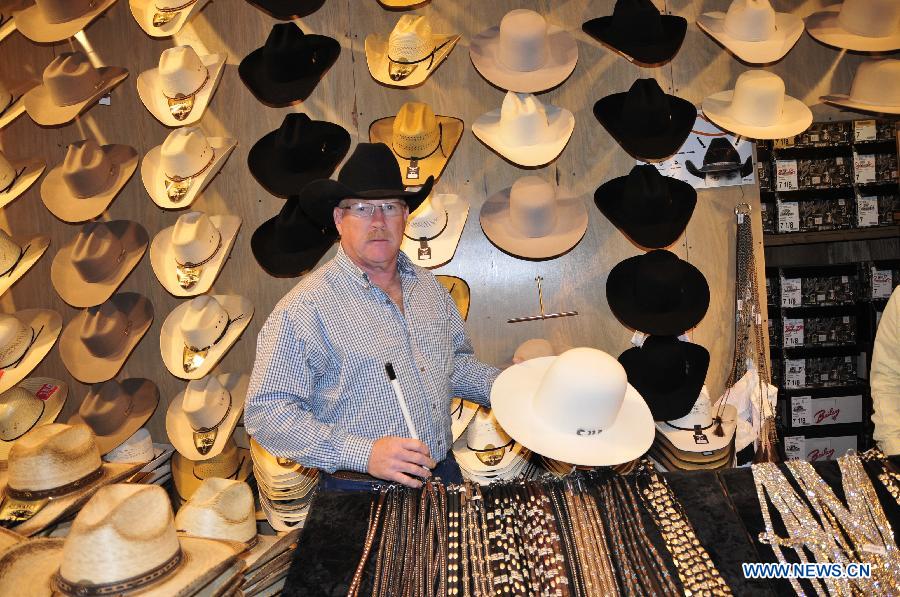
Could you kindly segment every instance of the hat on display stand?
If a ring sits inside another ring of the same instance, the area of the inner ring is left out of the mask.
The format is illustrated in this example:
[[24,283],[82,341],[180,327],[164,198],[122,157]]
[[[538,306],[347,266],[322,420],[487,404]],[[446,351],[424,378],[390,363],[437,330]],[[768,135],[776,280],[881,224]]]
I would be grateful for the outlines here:
[[146,230],[138,223],[126,220],[103,221],[92,221],[82,226],[76,236],[61,247],[55,256],[51,265],[50,279],[60,297],[72,306],[80,308],[95,306],[107,301],[139,263],[147,247],[148,237]]
[[[43,71],[42,83],[29,90],[23,97],[26,111],[35,123],[45,126],[56,126],[66,124],[98,103],[99,99],[108,93],[128,76],[128,71],[124,68],[109,66],[95,68],[83,52],[63,52],[56,56]],[[65,3],[69,0],[58,0]]]
[[272,17],[281,20],[295,20],[312,14],[321,8],[324,4],[326,0],[247,0],[248,3],[258,8]]
[[660,65],[672,59],[681,47],[687,28],[687,22],[685,18],[668,14],[662,16],[651,0],[617,0],[612,15],[592,19],[582,24],[582,30],[628,60],[642,65]]
[[223,449],[217,456],[201,461],[193,461],[177,451],[172,455],[172,472],[175,489],[182,503],[190,498],[205,479],[212,478],[232,479],[239,481],[246,481],[252,470],[252,462],[249,449],[237,446],[234,437],[227,437]]
[[827,45],[854,51],[871,52],[887,52],[900,49],[900,5],[894,0],[845,0],[839,5],[830,6],[827,10],[810,15],[806,20],[806,29],[813,38]]
[[81,31],[114,4],[117,0],[35,0],[34,4],[22,10],[13,12],[17,29],[26,37],[32,41],[40,43],[52,43],[66,40]]
[[46,235],[36,234],[23,235],[13,238],[5,230],[0,230],[0,295],[7,291],[12,285],[28,272],[31,268],[45,253],[50,243],[50,237]]
[[686,169],[694,176],[705,179],[708,173],[739,172],[741,178],[748,176],[753,172],[752,154],[748,156],[745,161],[741,162],[740,155],[732,143],[725,136],[712,138],[704,154],[702,166],[698,168],[691,159],[686,160]]
[[5,392],[23,380],[43,359],[54,345],[62,329],[62,318],[56,311],[45,309],[26,309],[10,313],[0,313],[0,392]]
[[149,112],[163,124],[170,127],[177,127],[196,123],[200,120],[218,86],[224,71],[227,55],[223,53],[211,54],[200,56],[193,47],[187,45],[170,48],[161,52],[158,68],[148,70],[139,74],[137,80],[137,88],[140,99]]
[[33,429],[54,422],[65,404],[68,393],[68,385],[60,380],[41,377],[34,377],[25,380],[0,394],[0,470],[5,469],[9,452],[14,442]]
[[114,379],[93,385],[82,402],[77,413],[71,416],[67,422],[71,425],[83,424],[88,426],[93,432],[101,456],[109,453],[129,438],[147,422],[157,407],[159,400],[159,390],[153,382],[144,378],[131,378],[120,381]]
[[[14,85],[8,86],[0,79],[0,131],[20,116],[25,113],[25,105],[23,99],[25,93],[40,83],[38,80],[29,79]],[[4,26],[0,24],[0,32],[2,32]],[[2,40],[2,33],[0,33],[0,40]],[[0,16],[0,21],[2,21],[2,16]]]
[[426,199],[408,218],[400,249],[417,265],[428,268],[434,268],[444,265],[453,258],[466,221],[469,209],[469,201],[455,194],[440,194],[432,193]]
[[0,150],[0,208],[4,207],[20,196],[34,184],[44,171],[46,166],[43,161],[36,159],[30,159],[11,161]]
[[376,81],[389,86],[408,87],[419,85],[443,63],[460,39],[459,34],[437,34],[433,32],[430,20],[427,16],[413,15],[402,15],[387,39],[377,33],[369,34],[365,40],[365,52],[369,72]]
[[472,38],[470,46],[470,57],[475,68],[488,81],[501,89],[522,93],[536,93],[556,87],[569,77],[574,70],[578,57],[577,42],[571,34],[558,26],[548,24],[541,14],[527,9],[515,9],[505,14],[499,25],[483,31]]
[[161,485],[171,478],[171,457],[175,450],[171,444],[153,442],[149,432],[146,427],[142,427],[115,448],[103,456],[104,462],[137,463],[143,466],[135,474],[128,478],[128,482]]
[[249,376],[235,373],[226,373],[190,381],[185,389],[176,396],[169,405],[166,416],[166,427],[169,438],[177,451],[189,459],[195,461],[207,460],[220,454],[234,431],[243,411],[249,380]]
[[463,321],[467,319],[469,311],[471,294],[469,286],[466,281],[459,277],[439,274],[435,277],[447,291],[450,295]]
[[[721,409],[713,406],[705,386],[703,386],[690,410],[685,416],[672,420],[656,422],[656,439],[650,455],[659,460],[670,470],[686,470],[720,468],[728,466],[734,457],[734,445],[737,411],[733,405],[725,405]],[[712,412],[715,407],[718,412],[715,417]]]
[[258,263],[269,274],[276,277],[295,277],[312,269],[332,246],[337,238],[337,232],[317,226],[307,217],[300,205],[301,199],[292,196],[286,200],[279,214],[260,225],[251,237],[251,248]]
[[295,531],[303,527],[312,499],[316,493],[319,477],[318,469],[302,466],[289,459],[275,456],[263,448],[256,440],[251,438],[250,445],[254,476],[258,484],[260,505],[267,520],[274,529],[279,532]]
[[733,0],[725,13],[719,12],[704,13],[698,17],[697,23],[700,28],[742,61],[752,64],[764,64],[776,62],[785,56],[798,41],[804,30],[804,23],[800,17],[791,13],[777,13],[772,7],[769,0]]
[[129,0],[130,10],[135,20],[144,32],[154,38],[168,37],[179,33],[184,26],[191,18],[205,7],[209,0]]
[[521,444],[513,440],[501,427],[491,409],[476,409],[476,413],[462,435],[454,442],[453,451],[461,470],[467,478],[482,484],[499,479],[510,479],[518,477],[528,463],[529,453]]
[[150,246],[150,259],[152,268],[157,278],[166,290],[174,296],[182,297],[195,296],[207,292],[223,268],[235,242],[241,223],[240,216],[224,215],[207,216],[204,212],[189,212],[179,216],[174,225],[161,230],[154,238]]
[[860,64],[855,74],[849,94],[834,94],[822,96],[821,100],[850,110],[888,114],[900,114],[900,59],[880,59],[867,61]]

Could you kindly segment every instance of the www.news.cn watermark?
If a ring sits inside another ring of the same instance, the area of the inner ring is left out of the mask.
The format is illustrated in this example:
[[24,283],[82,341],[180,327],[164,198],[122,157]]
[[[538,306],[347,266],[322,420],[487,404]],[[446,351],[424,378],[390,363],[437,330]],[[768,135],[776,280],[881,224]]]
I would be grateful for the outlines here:
[[845,565],[838,563],[742,563],[744,577],[748,579],[854,579],[871,577],[871,564],[865,563],[850,563]]

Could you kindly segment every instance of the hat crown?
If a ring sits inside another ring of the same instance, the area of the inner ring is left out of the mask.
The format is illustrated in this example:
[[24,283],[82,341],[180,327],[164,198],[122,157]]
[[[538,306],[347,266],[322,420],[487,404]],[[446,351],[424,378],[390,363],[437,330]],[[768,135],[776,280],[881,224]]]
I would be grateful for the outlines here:
[[434,152],[442,140],[437,120],[429,104],[418,102],[407,102],[402,106],[393,122],[392,129],[392,145],[399,155],[406,157],[424,157]]
[[728,139],[724,137],[715,137],[710,143],[704,156],[703,161],[704,166],[712,164],[734,163],[735,167],[739,167],[741,161],[738,152]]
[[90,428],[98,435],[110,435],[122,426],[134,408],[133,397],[126,393],[121,384],[117,380],[113,379],[106,382],[93,385],[84,399],[79,409],[79,415]]
[[0,189],[6,188],[12,181],[15,178],[16,172],[15,168],[2,151],[0,151]]
[[220,337],[228,324],[229,315],[213,296],[201,295],[191,300],[179,325],[185,344],[189,347],[202,349],[213,345]]
[[15,386],[0,394],[0,440],[8,442],[20,437],[37,423],[44,411],[44,403],[32,393],[19,386]]
[[554,359],[544,374],[533,397],[533,407],[536,414],[550,427],[560,432],[576,436],[592,436],[603,432],[615,422],[627,391],[627,377],[623,367],[616,359],[604,352],[593,348],[579,347],[564,352]]
[[200,379],[190,381],[185,390],[182,405],[182,409],[192,428],[196,430],[213,428],[221,423],[231,407],[231,397],[228,391],[215,376],[207,376]]
[[0,314],[0,367],[7,367],[23,356],[26,352],[32,336],[32,329],[26,325],[17,317],[11,314]]
[[199,486],[195,492],[176,514],[175,525],[178,531],[194,536],[230,541],[249,542],[257,535],[253,494],[248,484],[242,481],[219,478],[206,478]]
[[47,22],[55,24],[62,23],[76,19],[88,13],[97,4],[97,0],[35,0],[35,4],[38,9],[44,16]]
[[388,43],[388,58],[395,61],[410,62],[422,59],[434,51],[434,44],[432,28],[428,17],[419,15],[402,15],[389,36]]
[[178,46],[163,51],[160,56],[158,70],[161,90],[164,95],[169,98],[185,97],[194,94],[202,86],[208,75],[207,68],[195,50],[190,46]]
[[338,182],[352,189],[359,191],[366,191],[384,189],[396,189],[399,193],[405,191],[399,164],[388,146],[383,143],[359,143],[338,174]]
[[673,337],[663,337],[651,336],[645,340],[640,350],[648,372],[653,372],[647,376],[646,385],[658,391],[665,391],[671,388],[680,386],[686,378],[690,364],[685,349],[684,343]]
[[854,34],[871,38],[886,37],[896,32],[900,24],[900,4],[894,0],[843,0],[837,19],[840,27]]
[[471,449],[480,450],[498,448],[507,444],[511,441],[510,436],[501,427],[494,414],[491,409],[478,409],[475,416],[466,429],[466,444]]
[[733,0],[726,13],[723,25],[726,32],[736,39],[749,42],[763,41],[774,38],[776,31],[776,13],[768,0]]
[[557,217],[557,200],[555,187],[538,176],[526,176],[518,179],[514,182],[510,190],[509,205],[509,214],[511,225],[521,233],[530,238],[538,238],[548,235],[556,225]]
[[193,473],[195,477],[202,480],[210,478],[222,478],[226,479],[234,477],[238,473],[241,463],[240,455],[233,437],[229,437],[225,444],[221,453],[215,457],[200,461],[196,461],[192,462]]
[[88,501],[76,517],[63,547],[59,573],[62,578],[71,582],[101,584],[117,582],[141,576],[162,566],[177,554],[180,547],[174,524],[171,505],[164,489],[156,485],[114,484],[102,488]]
[[538,98],[532,94],[521,94],[509,91],[506,95],[501,107],[500,124],[500,135],[507,144],[515,146],[529,146],[541,143],[546,137],[549,126],[545,108]]
[[755,126],[770,126],[776,124],[782,115],[785,98],[785,85],[783,80],[773,73],[762,70],[748,70],[738,76],[733,94],[732,102],[728,109],[732,116],[737,120],[745,124]]
[[8,468],[8,487],[20,490],[40,491],[62,487],[86,477],[98,469],[102,464],[99,451],[92,431],[86,425],[69,425],[57,423],[51,423],[31,430],[13,443],[9,453]]
[[289,253],[301,251],[326,237],[323,231],[313,223],[300,206],[300,200],[296,197],[291,197],[286,200],[275,221],[274,231],[276,249]]
[[116,169],[107,155],[95,141],[89,139],[69,145],[62,167],[62,179],[72,194],[79,198],[89,198],[98,195],[110,187],[116,176]]
[[116,354],[124,347],[129,329],[129,324],[126,314],[121,311],[113,301],[109,300],[99,306],[86,308],[85,315],[79,334],[81,340],[89,352],[98,357],[108,357]]
[[640,136],[651,136],[669,128],[671,123],[671,108],[668,97],[655,79],[636,79],[627,93],[622,110],[621,117],[626,129]]
[[513,363],[520,363],[535,358],[552,356],[556,356],[556,353],[549,341],[543,338],[532,338],[520,344],[515,351],[513,357]]
[[635,272],[635,299],[640,306],[651,313],[664,313],[669,311],[680,302],[683,290],[681,285],[682,279],[680,264],[681,260],[673,253],[665,250],[654,250],[639,257]]
[[171,239],[173,253],[177,263],[184,265],[201,263],[208,259],[215,253],[221,242],[221,233],[204,212],[189,212],[179,217],[173,228]]
[[100,89],[103,83],[99,73],[82,52],[67,52],[59,55],[43,70],[43,82],[49,93],[51,101],[58,106],[69,106],[87,99]]
[[850,97],[853,100],[878,106],[900,106],[900,60],[894,59],[868,60],[860,64],[855,75],[851,86]]
[[499,34],[498,61],[506,67],[519,72],[529,72],[537,70],[545,64],[549,56],[549,44],[547,43],[548,27],[544,17],[537,12],[526,9],[515,9],[505,14],[500,23]]
[[198,127],[184,127],[171,132],[162,145],[160,161],[163,173],[169,178],[176,177],[184,178],[196,175],[209,165],[214,156],[214,151],[207,138]]
[[268,76],[272,79],[279,82],[286,82],[296,79],[308,70],[315,57],[315,51],[301,29],[292,22],[287,23],[279,23],[273,26],[263,48],[263,67]]
[[125,441],[104,456],[103,459],[107,462],[129,463],[148,462],[152,460],[154,456],[154,448],[151,436],[146,427],[141,427]]
[[82,228],[74,240],[71,256],[72,266],[85,281],[93,283],[108,279],[120,269],[126,251],[122,242],[104,222],[91,221]]
[[656,223],[670,218],[674,207],[669,187],[664,176],[652,164],[634,165],[626,179],[623,193],[622,210],[630,218],[649,223]]
[[661,14],[651,0],[617,0],[613,12],[610,28],[618,35],[625,34],[645,43],[654,41],[663,37],[664,33]]
[[0,229],[0,273],[7,273],[19,259],[22,249],[9,235],[6,231]]
[[693,406],[687,415],[678,419],[668,421],[672,426],[689,429],[698,426],[705,428],[712,424],[711,403],[709,398],[704,388],[698,396]]
[[441,196],[431,193],[416,210],[412,213],[408,219],[405,232],[406,235],[415,239],[422,238],[432,238],[438,235],[447,223],[448,215],[444,208]]

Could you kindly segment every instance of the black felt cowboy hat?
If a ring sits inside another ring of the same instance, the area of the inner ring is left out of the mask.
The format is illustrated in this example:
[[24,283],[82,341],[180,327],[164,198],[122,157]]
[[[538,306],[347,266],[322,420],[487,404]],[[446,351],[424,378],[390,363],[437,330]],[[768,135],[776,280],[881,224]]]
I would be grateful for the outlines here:
[[293,23],[280,23],[273,26],[264,46],[253,51],[242,60],[239,66],[239,74],[244,83],[259,100],[274,107],[284,107],[307,98],[320,80],[337,59],[341,51],[340,44],[331,37],[312,34],[305,34]]
[[324,5],[325,0],[247,0],[248,3],[260,9],[274,18],[282,20],[291,20],[307,16],[315,12]]
[[266,272],[275,277],[296,277],[315,266],[337,239],[337,235],[334,230],[315,225],[305,214],[300,206],[300,199],[295,196],[287,199],[278,215],[266,221],[255,230],[251,238],[251,248],[257,261]]
[[655,79],[636,79],[629,91],[609,95],[597,101],[593,108],[594,115],[607,130],[628,153],[639,159],[663,159],[675,153],[689,135],[697,116],[696,107],[688,101],[673,95],[665,94]]
[[607,280],[606,291],[608,303],[614,315],[626,326],[649,334],[660,335],[678,335],[696,326],[705,315],[709,305],[710,296],[708,283],[702,273],[694,266],[666,250],[655,250],[620,262],[610,272]]
[[657,65],[671,60],[679,50],[685,36],[687,25],[686,18],[670,15],[661,15],[651,0],[617,0],[614,10],[612,15],[591,19],[582,25],[583,31],[605,45],[622,54],[637,63]]
[[347,152],[351,142],[350,135],[342,126],[326,121],[313,121],[305,113],[289,113],[285,117],[280,127],[262,137],[251,149],[247,157],[249,169],[259,183],[273,195],[285,197],[298,194],[303,187],[313,180],[330,177]]
[[312,221],[321,227],[330,229],[334,226],[332,212],[341,200],[347,198],[374,199],[400,199],[408,203],[410,213],[420,206],[430,192],[434,182],[434,177],[430,175],[416,191],[406,191],[397,161],[389,147],[382,143],[360,143],[340,170],[337,181],[326,179],[315,180],[307,185],[300,194],[302,208]]
[[664,248],[675,242],[682,234],[694,210],[696,203],[696,191],[689,183],[661,175],[653,165],[635,165],[628,176],[618,177],[606,182],[595,191],[594,202],[609,221],[640,246],[648,248]]
[[740,170],[742,178],[749,175],[753,170],[751,155],[742,163],[738,152],[728,139],[724,137],[716,137],[710,142],[703,159],[703,166],[699,168],[690,160],[686,160],[686,168],[693,175],[699,178],[704,178],[706,173],[710,173]]
[[687,415],[697,400],[705,380],[710,360],[710,354],[704,347],[688,342],[683,342],[674,336],[648,336],[642,346],[628,349],[619,356],[619,360],[626,372],[628,381],[646,401],[655,421],[675,420]]

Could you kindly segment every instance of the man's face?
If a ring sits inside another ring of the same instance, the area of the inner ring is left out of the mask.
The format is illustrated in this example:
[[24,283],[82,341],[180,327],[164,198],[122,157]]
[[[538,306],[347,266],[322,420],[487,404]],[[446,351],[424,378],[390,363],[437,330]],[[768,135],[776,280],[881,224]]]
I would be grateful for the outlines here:
[[[343,199],[334,211],[334,221],[341,238],[341,244],[347,254],[355,261],[371,268],[382,267],[395,262],[400,249],[408,215],[408,207],[404,201],[397,199],[377,199],[373,200],[355,199]],[[374,212],[369,214],[372,207]]]

